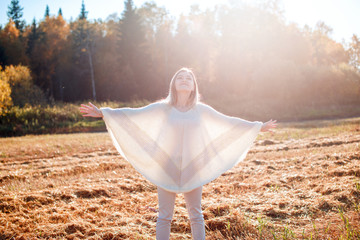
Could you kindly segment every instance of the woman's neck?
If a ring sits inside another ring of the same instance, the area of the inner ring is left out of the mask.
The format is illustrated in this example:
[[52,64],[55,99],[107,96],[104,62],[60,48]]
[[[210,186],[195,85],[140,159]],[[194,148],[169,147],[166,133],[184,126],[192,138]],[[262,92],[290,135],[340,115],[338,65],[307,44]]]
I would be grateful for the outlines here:
[[176,107],[180,108],[184,108],[188,107],[188,101],[190,94],[190,92],[178,92],[177,97]]

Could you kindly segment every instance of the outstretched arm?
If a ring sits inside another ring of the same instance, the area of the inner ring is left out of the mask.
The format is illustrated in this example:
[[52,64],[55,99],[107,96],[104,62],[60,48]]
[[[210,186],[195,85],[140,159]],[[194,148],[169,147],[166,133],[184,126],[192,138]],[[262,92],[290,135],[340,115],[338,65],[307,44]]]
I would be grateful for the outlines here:
[[268,131],[273,133],[274,132],[270,129],[278,127],[277,126],[276,121],[278,120],[272,120],[272,119],[264,123],[262,127],[261,128],[261,132],[266,132]]
[[81,104],[81,107],[79,109],[81,113],[84,113],[83,116],[86,117],[102,118],[103,116],[102,112],[94,105],[90,102],[89,101],[89,105]]

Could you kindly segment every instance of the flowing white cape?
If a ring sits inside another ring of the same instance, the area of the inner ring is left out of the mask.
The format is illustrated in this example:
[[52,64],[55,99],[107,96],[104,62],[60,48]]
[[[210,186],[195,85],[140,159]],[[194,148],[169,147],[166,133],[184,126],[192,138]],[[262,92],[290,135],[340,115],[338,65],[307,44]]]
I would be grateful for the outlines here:
[[157,102],[141,108],[121,108],[117,109],[101,108],[107,129],[118,152],[139,172],[152,183],[166,190],[177,193],[190,191],[215,179],[244,159],[249,149],[253,144],[262,126],[262,122],[252,122],[237,118],[227,116],[202,103],[197,104],[187,112],[182,112],[164,102]]

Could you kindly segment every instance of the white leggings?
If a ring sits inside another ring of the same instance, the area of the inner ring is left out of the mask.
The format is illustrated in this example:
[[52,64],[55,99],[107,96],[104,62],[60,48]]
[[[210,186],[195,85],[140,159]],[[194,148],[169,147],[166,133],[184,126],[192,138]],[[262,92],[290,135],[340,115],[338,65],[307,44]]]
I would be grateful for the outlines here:
[[[156,226],[156,240],[169,240],[170,234],[170,227],[174,209],[176,193],[170,192],[158,187],[158,192],[159,212],[157,221]],[[205,240],[205,228],[203,216],[201,208],[202,186],[184,194],[187,209],[190,219],[191,229],[192,235],[194,240]]]

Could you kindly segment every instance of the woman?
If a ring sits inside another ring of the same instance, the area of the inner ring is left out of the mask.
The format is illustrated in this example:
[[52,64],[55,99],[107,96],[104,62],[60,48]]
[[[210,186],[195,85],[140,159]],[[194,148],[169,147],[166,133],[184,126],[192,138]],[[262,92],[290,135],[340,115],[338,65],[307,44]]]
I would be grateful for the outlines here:
[[80,106],[80,111],[86,116],[103,118],[114,145],[121,155],[127,160],[146,178],[157,186],[159,206],[159,210],[156,228],[156,239],[160,240],[169,239],[170,235],[170,227],[174,208],[176,193],[184,193],[187,209],[189,214],[193,239],[205,239],[205,228],[201,205],[202,186],[213,180],[234,166],[245,158],[248,151],[260,131],[265,132],[276,127],[276,120],[271,120],[265,123],[259,122],[251,122],[238,118],[226,116],[218,112],[209,106],[199,102],[199,96],[197,82],[194,74],[189,68],[182,68],[175,73],[171,81],[168,98],[141,108],[123,108],[119,109],[103,108],[99,109],[92,104]]

